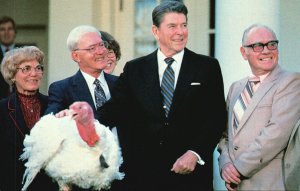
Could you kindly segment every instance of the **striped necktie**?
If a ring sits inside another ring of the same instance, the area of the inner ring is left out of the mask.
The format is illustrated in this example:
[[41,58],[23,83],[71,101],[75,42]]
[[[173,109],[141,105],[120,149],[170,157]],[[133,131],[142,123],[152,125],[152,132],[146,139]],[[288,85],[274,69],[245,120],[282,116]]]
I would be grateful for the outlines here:
[[95,79],[94,83],[96,86],[96,87],[94,91],[95,94],[96,108],[97,109],[103,105],[106,101],[106,98],[105,93],[102,87],[101,86],[100,81],[97,79]]
[[256,89],[254,89],[254,86],[260,82],[260,80],[259,78],[255,76],[256,77],[251,77],[248,81],[244,89],[239,96],[235,104],[233,109],[234,121],[233,120],[235,129],[237,129],[245,111],[246,111],[248,105]]
[[163,103],[166,117],[168,117],[168,116],[172,102],[173,95],[174,91],[174,85],[175,77],[174,72],[171,66],[174,60],[172,57],[170,57],[165,59],[166,64],[168,65],[164,72],[161,85],[161,90],[163,97]]

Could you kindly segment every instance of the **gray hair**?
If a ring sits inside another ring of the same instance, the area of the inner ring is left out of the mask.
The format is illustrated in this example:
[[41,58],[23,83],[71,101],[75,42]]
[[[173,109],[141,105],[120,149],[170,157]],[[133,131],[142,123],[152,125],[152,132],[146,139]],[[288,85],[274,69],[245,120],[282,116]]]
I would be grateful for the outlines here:
[[101,32],[100,34],[99,30],[94,27],[87,25],[82,25],[75,27],[69,34],[69,35],[67,39],[67,46],[70,51],[76,50],[78,43],[84,34],[89,33],[97,33],[101,38]]
[[275,39],[276,41],[277,39],[277,37],[274,31],[269,27],[265,25],[259,24],[254,24],[250,26],[246,29],[244,31],[242,39],[242,45],[245,45],[245,43],[248,37],[249,32],[254,28],[262,28],[266,29],[271,32],[273,36]]
[[37,60],[42,66],[44,59],[44,53],[38,48],[34,46],[25,46],[20,48],[16,48],[7,52],[4,57],[1,64],[1,72],[6,82],[11,86],[14,82],[12,80],[15,76],[17,72],[17,68],[24,62],[33,60]]
[[188,12],[187,8],[182,2],[178,1],[164,1],[159,5],[155,7],[152,13],[152,21],[154,26],[159,27],[165,14],[168,13],[181,13],[185,15],[187,21],[187,16]]

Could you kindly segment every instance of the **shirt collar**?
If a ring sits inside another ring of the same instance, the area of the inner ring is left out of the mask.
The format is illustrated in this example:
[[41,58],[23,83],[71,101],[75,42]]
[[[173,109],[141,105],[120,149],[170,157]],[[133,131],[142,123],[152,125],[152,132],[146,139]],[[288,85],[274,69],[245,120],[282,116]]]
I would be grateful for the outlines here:
[[[270,72],[263,75],[257,76],[255,77],[258,77],[260,79],[260,83],[262,83],[269,74]],[[250,74],[249,78],[256,76],[254,74]]]
[[[1,44],[1,49],[3,53],[5,53],[7,46],[5,46]],[[9,50],[12,50],[13,49],[15,45],[13,44],[9,46],[8,45]]]
[[[180,63],[180,65],[181,65],[183,58],[184,52],[184,48],[183,50],[176,54],[171,57],[174,59],[176,63]],[[158,59],[158,63],[164,63],[164,59],[167,58],[161,51],[159,48],[157,54]]]
[[[86,73],[81,70],[80,70],[89,87],[93,86],[94,80],[95,82],[95,77],[92,76]],[[102,70],[98,78],[97,79],[99,80],[101,85],[104,85],[105,84],[105,80],[104,73]]]

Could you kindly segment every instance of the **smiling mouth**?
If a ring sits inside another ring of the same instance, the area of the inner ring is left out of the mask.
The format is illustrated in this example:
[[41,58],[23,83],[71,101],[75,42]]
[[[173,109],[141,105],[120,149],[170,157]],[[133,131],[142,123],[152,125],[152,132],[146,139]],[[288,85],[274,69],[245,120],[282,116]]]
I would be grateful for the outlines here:
[[261,61],[266,61],[274,59],[272,57],[270,58],[264,58],[258,59]]

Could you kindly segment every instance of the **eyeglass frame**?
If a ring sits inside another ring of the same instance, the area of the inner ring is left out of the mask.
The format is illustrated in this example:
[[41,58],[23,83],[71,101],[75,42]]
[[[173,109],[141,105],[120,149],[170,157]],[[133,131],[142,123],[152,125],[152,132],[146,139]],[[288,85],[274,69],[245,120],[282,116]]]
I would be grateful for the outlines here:
[[74,51],[79,51],[83,50],[87,51],[91,53],[95,53],[97,50],[97,48],[106,49],[108,49],[108,42],[104,41],[102,41],[102,42],[94,44],[89,46],[89,48],[85,48],[79,49],[81,48],[74,49]]
[[35,66],[37,67],[32,67],[28,65],[23,67],[19,67],[15,69],[20,70],[21,70],[22,73],[26,75],[29,75],[33,70],[31,69],[34,69],[35,73],[40,74],[42,74],[44,69],[44,66],[40,64],[40,65]]
[[[266,43],[255,43],[248,45],[243,45],[243,47],[248,48],[252,48],[253,52],[261,52],[263,51],[265,46],[266,46],[268,50],[277,50],[278,48],[279,41],[277,40],[273,40],[271,41],[270,41]],[[273,49],[271,49],[268,47],[272,45],[273,42],[275,46],[276,45],[277,46]],[[258,47],[263,48],[259,51],[253,50],[256,48],[254,47]]]
[[116,57],[116,55],[113,49],[109,49],[109,47],[107,53],[108,57],[112,57],[112,56]]

